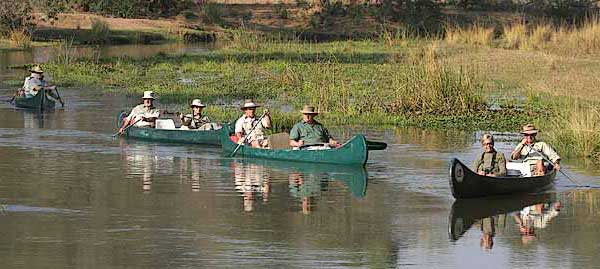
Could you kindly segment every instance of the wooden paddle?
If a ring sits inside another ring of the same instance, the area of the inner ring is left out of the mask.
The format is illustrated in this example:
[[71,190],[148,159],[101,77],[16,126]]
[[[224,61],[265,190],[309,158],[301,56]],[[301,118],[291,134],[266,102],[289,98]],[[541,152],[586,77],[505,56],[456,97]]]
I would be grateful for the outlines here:
[[[554,163],[546,157],[545,154],[529,145],[525,144],[529,149],[530,152],[532,150],[538,153],[542,158],[550,163]],[[569,176],[560,169],[561,170],[557,170],[573,183],[577,185],[577,187],[582,187],[584,186]]]
[[[143,119],[144,118],[141,118],[139,119],[134,122],[130,124],[126,127],[123,129],[123,133],[129,129],[129,128],[133,126],[137,123]],[[114,137],[121,135],[121,133],[119,132],[116,133],[111,136]]]
[[64,102],[61,97],[58,90],[58,86],[57,88],[56,86],[54,90],[56,91],[59,102],[60,100],[61,106],[62,107],[64,107]]
[[267,115],[268,111],[266,109],[262,116],[258,119],[258,123],[254,125],[248,133],[248,134],[245,135],[243,141],[237,145],[235,149],[230,156],[230,157],[234,157],[237,152],[243,144],[245,144],[247,140],[250,135],[255,129],[259,124],[262,125],[262,119]]

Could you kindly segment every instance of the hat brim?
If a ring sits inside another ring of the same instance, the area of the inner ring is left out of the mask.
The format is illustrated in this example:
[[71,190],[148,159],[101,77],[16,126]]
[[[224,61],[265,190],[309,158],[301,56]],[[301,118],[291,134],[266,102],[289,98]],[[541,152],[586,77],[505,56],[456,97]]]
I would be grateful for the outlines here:
[[203,105],[196,105],[193,104],[189,106],[192,107],[202,107],[203,108],[207,106]]
[[247,109],[256,108],[260,107],[260,105],[258,105],[254,104],[256,105],[247,106],[243,106],[239,109],[243,110]]
[[522,134],[536,134],[540,131],[536,130],[527,130],[529,131],[525,131],[519,132]]
[[31,73],[42,74],[45,72],[43,71],[41,71],[29,70]]
[[311,114],[315,115],[319,114],[319,112],[311,111],[307,111],[301,110],[303,111],[299,111],[303,114]]
[[142,99],[149,99],[154,100],[157,98],[153,97],[142,97]]

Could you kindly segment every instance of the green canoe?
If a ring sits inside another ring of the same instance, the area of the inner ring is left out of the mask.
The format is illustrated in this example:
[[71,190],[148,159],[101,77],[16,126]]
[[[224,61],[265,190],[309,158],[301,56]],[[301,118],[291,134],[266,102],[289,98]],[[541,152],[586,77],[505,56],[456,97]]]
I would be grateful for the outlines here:
[[[356,135],[345,143],[340,148],[321,150],[303,150],[281,149],[269,149],[253,148],[249,146],[241,145],[235,155],[247,157],[300,162],[322,163],[344,165],[359,165],[364,166],[368,158],[368,148],[367,141],[364,135]],[[222,147],[225,154],[232,155],[238,145],[231,140],[230,135],[231,130],[229,126],[225,126],[221,129],[220,138]]]
[[[197,144],[216,145],[220,145],[219,134],[221,130],[209,130],[205,131],[189,130],[166,129],[142,128],[133,126],[128,128],[124,136],[131,138],[133,138],[150,141],[176,143]],[[123,119],[128,115],[125,113],[121,113],[118,117],[118,128],[122,125]]]
[[33,109],[46,110],[50,110],[55,108],[55,101],[48,97],[46,93],[46,90],[42,89],[34,96],[30,98],[27,98],[23,96],[19,96],[15,98],[14,102],[16,107],[22,108]]

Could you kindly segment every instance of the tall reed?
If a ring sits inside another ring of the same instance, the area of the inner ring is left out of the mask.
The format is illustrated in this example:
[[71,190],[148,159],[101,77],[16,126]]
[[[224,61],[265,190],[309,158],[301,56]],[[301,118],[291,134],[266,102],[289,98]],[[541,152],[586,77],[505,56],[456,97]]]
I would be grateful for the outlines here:
[[476,24],[468,28],[454,27],[451,26],[446,28],[446,35],[445,40],[450,44],[463,44],[479,46],[491,46],[494,39],[494,27],[488,27],[478,24]]
[[32,43],[32,39],[30,34],[24,29],[20,29],[18,30],[14,30],[9,33],[9,38],[11,45],[17,48],[19,48],[26,49],[31,48]]
[[565,106],[565,110],[560,113],[555,117],[550,120],[546,128],[548,131],[544,132],[544,138],[550,142],[560,153],[569,156],[591,158],[596,162],[600,162],[600,107],[596,106],[585,106],[578,104]]

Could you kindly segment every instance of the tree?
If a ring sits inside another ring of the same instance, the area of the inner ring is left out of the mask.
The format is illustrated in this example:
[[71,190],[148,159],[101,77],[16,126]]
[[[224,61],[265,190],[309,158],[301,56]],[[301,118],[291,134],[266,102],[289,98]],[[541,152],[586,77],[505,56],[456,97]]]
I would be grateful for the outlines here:
[[2,0],[0,3],[0,34],[7,35],[13,31],[22,30],[27,30],[30,32],[33,26],[33,18],[31,10],[31,5],[29,1],[17,0]]

